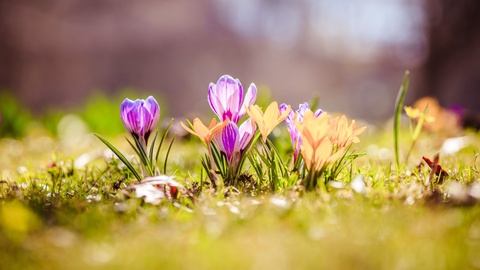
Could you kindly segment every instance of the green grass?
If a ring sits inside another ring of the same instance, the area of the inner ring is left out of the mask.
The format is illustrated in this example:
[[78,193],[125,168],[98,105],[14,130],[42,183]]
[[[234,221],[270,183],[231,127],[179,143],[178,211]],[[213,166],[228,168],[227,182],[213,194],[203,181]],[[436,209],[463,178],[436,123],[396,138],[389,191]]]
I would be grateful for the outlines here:
[[[471,269],[480,268],[480,178],[479,171],[480,133],[467,132],[471,144],[454,155],[441,155],[439,163],[449,174],[442,183],[431,173],[431,169],[422,162],[422,155],[431,159],[440,151],[444,138],[441,134],[421,134],[408,160],[406,156],[411,144],[407,127],[400,125],[401,99],[397,102],[395,128],[369,127],[352,149],[362,154],[335,176],[333,184],[313,192],[306,192],[292,184],[299,180],[293,175],[274,184],[265,178],[260,185],[257,170],[247,161],[241,179],[249,181],[239,185],[239,194],[227,188],[215,191],[207,185],[208,179],[199,160],[207,151],[197,138],[179,134],[172,145],[166,168],[161,159],[158,165],[193,193],[192,199],[185,194],[173,200],[165,200],[157,206],[148,204],[136,197],[129,187],[137,181],[136,177],[119,159],[112,159],[113,154],[91,132],[104,136],[130,160],[134,154],[125,138],[126,134],[118,135],[120,121],[116,112],[119,108],[104,97],[90,100],[80,117],[59,112],[39,124],[26,117],[17,122],[14,113],[6,114],[4,123],[16,123],[21,126],[5,125],[5,134],[14,134],[16,138],[0,138],[0,269]],[[271,138],[281,158],[286,161],[291,153],[290,140],[283,123]],[[354,178],[366,184],[360,194],[350,186]],[[162,147],[159,156],[164,157],[169,147]],[[21,111],[20,105],[8,111]],[[107,117],[99,118],[97,109]],[[172,141],[173,131],[165,142]],[[270,186],[275,186],[277,191],[271,192]],[[171,130],[178,130],[175,123]]]
[[[2,181],[0,185],[0,261],[4,269],[287,269],[467,269],[480,268],[480,209],[476,199],[458,199],[450,187],[455,182],[465,189],[479,181],[477,153],[480,147],[480,136],[472,132],[472,145],[453,156],[441,156],[440,163],[450,174],[443,184],[425,185],[430,169],[425,166],[417,168],[423,155],[431,157],[440,149],[442,139],[433,135],[421,136],[408,164],[402,164],[396,172],[391,130],[362,134],[362,142],[354,147],[359,151],[368,153],[339,174],[337,179],[344,187],[309,193],[300,192],[291,187],[274,193],[246,190],[242,193],[226,195],[205,188],[197,193],[194,201],[184,197],[155,206],[143,202],[126,189],[136,179],[121,162],[104,155],[105,146],[94,139],[79,149],[74,149],[61,138],[55,139],[35,129],[31,134],[18,139],[0,139]],[[205,148],[194,139],[180,138],[173,144],[167,172],[176,175],[176,180],[191,188],[206,180],[198,156]],[[366,194],[358,194],[350,188],[349,182],[359,174],[366,182]],[[121,151],[132,154],[122,136],[112,140]],[[75,163],[84,154],[89,154],[90,161],[84,168],[75,168]],[[408,148],[408,141],[401,141],[400,152],[405,153]],[[246,163],[246,170],[254,176],[254,170]],[[406,130],[402,130],[399,138],[406,138]],[[288,149],[281,149],[282,156]]]
[[129,201],[125,214],[115,213],[115,206],[106,204],[92,206],[70,218],[62,217],[66,209],[57,214],[60,224],[44,225],[31,233],[19,242],[10,242],[6,253],[2,251],[2,261],[22,266],[29,265],[36,268],[83,269],[87,267],[111,269],[119,268],[124,269],[132,268],[215,269],[231,268],[236,269],[310,269],[328,268],[341,269],[361,268],[370,269],[466,269],[478,265],[480,229],[478,208],[454,208],[442,206],[407,206],[395,200],[373,205],[361,198],[349,199],[335,199],[326,204],[319,204],[316,198],[296,199],[288,208],[279,207],[265,199],[260,199],[260,204],[252,206],[251,199],[239,200],[239,214],[233,212],[224,204],[205,202],[199,203],[192,213],[169,206],[157,207],[142,207]]

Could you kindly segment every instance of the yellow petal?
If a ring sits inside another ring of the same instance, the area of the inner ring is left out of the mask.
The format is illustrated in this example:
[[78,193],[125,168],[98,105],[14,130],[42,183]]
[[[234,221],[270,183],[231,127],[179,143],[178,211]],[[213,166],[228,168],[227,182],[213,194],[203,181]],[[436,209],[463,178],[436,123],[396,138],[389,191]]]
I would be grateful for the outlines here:
[[420,113],[419,109],[415,108],[415,109],[409,106],[405,106],[404,108],[405,112],[410,119],[414,119],[418,117],[419,117]]
[[209,130],[203,123],[200,119],[196,118],[195,118],[193,122],[193,123],[195,130],[195,131],[198,135],[200,137],[203,139],[208,135],[209,131]]
[[336,161],[344,155],[345,151],[345,149],[341,149],[339,150],[328,158],[327,161],[327,163],[332,163]]
[[214,118],[213,117],[208,127],[210,130],[214,127],[215,127],[215,126],[217,123],[216,119]]
[[257,105],[252,105],[247,111],[250,116],[258,125],[260,123],[257,123],[263,119],[263,114],[259,106]]
[[354,131],[354,135],[358,135],[362,133],[366,130],[366,126],[359,128]]
[[180,123],[183,128],[188,132],[194,135],[198,136],[195,131],[194,131],[190,128],[186,126],[182,121],[181,123]]
[[263,119],[264,119],[265,126],[269,127],[273,125],[276,121],[280,113],[279,112],[278,106],[277,102],[272,102],[267,108],[264,115]]
[[310,171],[311,167],[313,158],[313,149],[309,143],[307,142],[303,142],[301,146],[301,153],[305,162],[308,171],[309,169]]
[[[214,135],[223,129],[223,127],[224,127],[228,124],[229,120],[230,119],[226,119],[222,122],[217,124],[213,128],[212,127],[210,131],[212,135]],[[213,120],[215,120],[214,118]]]
[[435,122],[435,117],[431,116],[425,116],[425,122],[430,123]]

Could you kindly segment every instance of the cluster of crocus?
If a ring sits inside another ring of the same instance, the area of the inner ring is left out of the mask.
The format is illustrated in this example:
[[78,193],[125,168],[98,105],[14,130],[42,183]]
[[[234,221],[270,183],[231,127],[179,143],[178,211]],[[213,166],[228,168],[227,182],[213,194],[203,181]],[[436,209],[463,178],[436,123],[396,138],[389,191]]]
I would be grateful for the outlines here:
[[[243,86],[240,81],[228,75],[225,75],[220,77],[216,84],[211,82],[208,89],[208,101],[213,111],[217,116],[220,122],[219,123],[213,118],[208,128],[197,118],[194,121],[190,128],[181,123],[185,130],[199,137],[207,146],[209,152],[210,168],[215,164],[220,167],[222,176],[226,182],[234,183],[242,163],[245,157],[245,152],[248,148],[256,131],[256,126],[252,120],[248,119],[239,125],[240,120],[246,113],[247,108],[255,102],[257,94],[257,87],[252,83],[244,96]],[[222,158],[214,154],[218,151],[225,157],[226,164],[222,164]]]
[[[257,105],[253,105],[256,99],[257,91],[256,86],[252,83],[245,94],[242,85],[239,80],[227,75],[220,77],[216,84],[210,83],[207,96],[209,104],[218,119],[213,118],[207,127],[200,119],[196,118],[187,126],[181,123],[185,130],[199,137],[208,149],[208,158],[202,162],[213,183],[217,184],[217,177],[213,174],[220,173],[225,184],[236,184],[240,170],[257,131],[257,125],[260,132],[265,153],[254,152],[264,157],[260,159],[268,168],[269,181],[272,183],[279,178],[277,171],[281,171],[281,176],[285,177],[285,168],[275,147],[268,139],[269,135],[278,124],[286,120],[294,152],[294,162],[298,159],[300,152],[310,177],[306,184],[307,189],[313,189],[316,185],[316,180],[323,172],[327,165],[336,161],[343,156],[346,150],[351,144],[359,141],[357,135],[363,132],[364,128],[355,128],[355,120],[350,123],[344,115],[333,119],[326,113],[321,110],[312,112],[307,102],[300,104],[298,110],[292,111],[290,106],[273,102],[264,111]],[[154,155],[154,146],[158,131],[149,147],[149,138],[158,122],[160,114],[160,107],[154,98],[150,96],[145,100],[135,100],[125,99],[121,105],[120,113],[123,124],[134,139],[134,143],[129,142],[139,157],[144,167],[144,172],[152,176],[158,174],[156,167],[159,151],[169,127],[167,129]],[[127,166],[140,181],[140,176],[126,158],[114,147],[105,140],[99,137]],[[252,164],[259,173],[259,177],[263,179],[259,164]],[[251,117],[240,123],[241,119],[246,113]]]
[[332,163],[344,156],[347,149],[351,144],[359,142],[358,135],[364,131],[366,127],[356,128],[354,120],[349,124],[346,117],[342,116],[332,119],[328,113],[324,112],[317,115],[309,109],[304,111],[303,120],[294,119],[295,125],[302,142],[300,148],[301,153],[305,163],[306,167],[309,172],[309,176],[305,180],[304,184],[308,191],[317,187],[317,180],[324,172],[327,165]]
[[[294,150],[294,165],[298,159],[299,154],[302,143],[302,140],[299,131],[296,127],[295,122],[295,117],[298,122],[303,122],[304,115],[307,110],[310,110],[310,107],[308,103],[304,102],[304,103],[299,104],[299,109],[294,112],[290,110],[285,120],[287,127],[287,129],[290,135],[291,141],[292,146]],[[284,103],[279,106],[280,113],[284,113],[288,110],[290,106]],[[317,117],[323,112],[321,109],[317,109],[314,114],[315,117]]]

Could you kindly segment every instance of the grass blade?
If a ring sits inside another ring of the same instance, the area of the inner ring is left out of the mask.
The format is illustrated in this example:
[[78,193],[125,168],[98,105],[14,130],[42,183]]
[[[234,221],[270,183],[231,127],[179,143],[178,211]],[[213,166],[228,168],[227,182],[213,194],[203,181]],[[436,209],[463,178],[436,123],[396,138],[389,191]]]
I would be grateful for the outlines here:
[[166,170],[167,164],[168,159],[171,148],[176,137],[176,135],[175,133],[171,141],[167,150],[167,151],[164,162],[164,166],[163,173],[166,174]]
[[[126,139],[127,141],[130,145],[137,155],[138,156],[140,157],[141,154],[140,153],[137,149],[127,137]],[[143,162],[141,159],[142,163],[143,163]]]
[[160,151],[160,150],[167,135],[173,123],[174,119],[175,118],[172,118],[169,123],[169,124],[165,130],[161,139],[155,156],[155,159],[158,163],[158,159]]
[[137,147],[138,152],[140,153],[140,157],[145,165],[146,166],[148,166],[148,157],[145,151],[145,149],[138,138],[134,136],[133,136],[135,143]]
[[399,90],[395,104],[394,119],[394,145],[395,155],[397,170],[397,172],[400,166],[399,141],[399,139],[400,119],[401,115],[406,92],[408,88],[409,82],[409,73],[408,69],[405,73],[404,77],[403,82]]
[[[153,155],[155,143],[158,135],[158,131],[156,131],[155,135],[152,141],[149,151],[149,160],[151,164],[149,164],[153,167],[154,164]],[[156,165],[156,162],[155,163]]]
[[142,179],[138,173],[133,166],[120,151],[111,144],[105,139],[99,135],[95,134],[94,135],[102,141],[109,149],[113,151],[118,158],[122,161],[133,174],[137,179],[140,182]]

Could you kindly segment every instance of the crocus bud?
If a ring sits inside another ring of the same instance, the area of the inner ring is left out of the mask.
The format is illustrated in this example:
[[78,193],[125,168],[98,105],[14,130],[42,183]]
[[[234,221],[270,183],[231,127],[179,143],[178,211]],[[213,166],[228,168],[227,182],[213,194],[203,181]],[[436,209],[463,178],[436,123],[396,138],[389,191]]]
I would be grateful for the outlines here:
[[140,99],[133,101],[127,98],[121,103],[120,113],[122,121],[125,127],[132,135],[132,136],[136,137],[146,145],[149,137],[152,131],[158,123],[160,115],[160,108],[156,100],[150,95],[146,100]]

